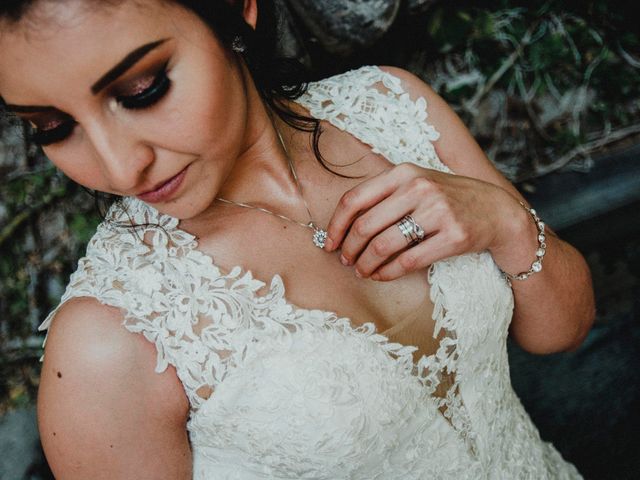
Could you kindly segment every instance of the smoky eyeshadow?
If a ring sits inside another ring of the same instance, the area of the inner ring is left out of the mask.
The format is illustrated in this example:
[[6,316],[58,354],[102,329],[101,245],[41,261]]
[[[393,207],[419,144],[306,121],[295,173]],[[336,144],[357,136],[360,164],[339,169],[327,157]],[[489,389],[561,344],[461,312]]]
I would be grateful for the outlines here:
[[158,102],[167,93],[171,86],[171,81],[168,77],[168,62],[166,62],[155,75],[152,84],[141,92],[134,95],[119,95],[115,98],[123,108],[133,110],[146,108],[151,106]]
[[62,141],[68,137],[73,131],[77,123],[73,119],[70,118],[60,123],[60,125],[51,129],[40,130],[37,128],[30,127],[29,137],[31,141],[41,146],[45,146]]

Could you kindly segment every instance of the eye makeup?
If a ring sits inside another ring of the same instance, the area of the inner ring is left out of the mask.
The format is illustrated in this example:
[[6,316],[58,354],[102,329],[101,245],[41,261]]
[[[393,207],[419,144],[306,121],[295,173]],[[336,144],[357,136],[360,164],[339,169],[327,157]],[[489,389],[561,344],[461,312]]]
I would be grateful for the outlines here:
[[126,94],[122,93],[116,96],[116,99],[121,106],[126,109],[132,110],[148,108],[156,103],[165,96],[171,86],[171,81],[168,77],[167,67],[168,63],[167,61],[153,77],[142,78],[135,81]]
[[[131,82],[127,87],[123,87],[114,97],[117,104],[128,110],[140,110],[152,107],[162,99],[170,90],[172,83],[168,76],[167,66],[169,62],[165,62],[156,74],[140,78]],[[33,117],[28,119],[33,127],[29,138],[35,143],[41,146],[46,146],[63,141],[71,135],[77,123],[72,117],[61,112],[47,114],[41,121]]]
[[31,130],[29,136],[31,141],[40,146],[47,146],[62,141],[71,135],[77,123],[69,116],[63,114],[60,119],[50,119],[45,122],[43,126],[39,126],[37,121],[28,121],[31,125]]

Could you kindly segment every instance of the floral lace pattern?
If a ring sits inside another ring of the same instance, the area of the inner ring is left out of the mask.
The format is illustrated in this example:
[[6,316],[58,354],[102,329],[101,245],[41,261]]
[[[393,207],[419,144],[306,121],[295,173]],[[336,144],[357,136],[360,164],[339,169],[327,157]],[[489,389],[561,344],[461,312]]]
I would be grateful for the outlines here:
[[[194,457],[194,477],[200,479],[416,479],[581,478],[573,466],[565,462],[552,446],[543,442],[510,386],[505,343],[514,303],[511,291],[488,252],[453,257],[433,264],[428,273],[435,325],[434,338],[441,338],[437,351],[414,362],[414,346],[392,343],[369,323],[354,327],[350,320],[328,311],[302,308],[287,301],[282,277],[274,275],[265,296],[256,293],[266,284],[238,266],[224,273],[211,258],[198,250],[196,238],[178,228],[178,221],[135,199],[129,198],[114,206],[96,232],[60,303],[74,297],[88,296],[123,310],[125,328],[142,335],[156,346],[158,373],[173,364],[192,406],[188,426]],[[406,161],[453,174],[438,158],[432,143],[439,135],[428,123],[425,99],[412,100],[403,89],[399,79],[375,67],[366,67],[314,83],[299,101],[314,116],[347,131],[396,164]],[[57,309],[48,316],[40,329],[48,329]]]

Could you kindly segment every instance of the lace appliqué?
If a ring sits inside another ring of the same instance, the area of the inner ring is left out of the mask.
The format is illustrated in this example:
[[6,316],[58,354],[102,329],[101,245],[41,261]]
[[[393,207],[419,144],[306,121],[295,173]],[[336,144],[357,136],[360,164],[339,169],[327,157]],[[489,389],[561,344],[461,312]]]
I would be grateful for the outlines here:
[[338,128],[347,131],[363,142],[369,145],[374,153],[381,154],[395,164],[410,162],[419,166],[449,173],[454,173],[441,162],[432,143],[439,138],[439,133],[425,121],[428,117],[426,101],[422,96],[414,101],[402,87],[400,79],[376,67],[368,66],[310,84],[308,91],[296,101],[307,108],[313,117],[328,121]]
[[[394,164],[410,162],[422,167],[454,174],[449,168],[441,162],[432,143],[439,138],[439,133],[425,121],[428,117],[426,100],[422,97],[412,100],[401,84],[401,80],[377,67],[371,66],[351,71],[311,84],[307,92],[298,100],[315,118],[328,121],[337,127],[348,132],[371,147],[373,152],[381,154]],[[458,374],[459,351],[454,317],[448,314],[445,297],[438,285],[438,261],[430,267],[428,279],[431,289],[431,299],[434,305],[433,318],[435,322],[433,338],[444,335],[436,354],[421,357],[413,370],[421,380],[441,411],[466,441],[471,451],[476,453],[475,436],[467,410],[461,398]]]

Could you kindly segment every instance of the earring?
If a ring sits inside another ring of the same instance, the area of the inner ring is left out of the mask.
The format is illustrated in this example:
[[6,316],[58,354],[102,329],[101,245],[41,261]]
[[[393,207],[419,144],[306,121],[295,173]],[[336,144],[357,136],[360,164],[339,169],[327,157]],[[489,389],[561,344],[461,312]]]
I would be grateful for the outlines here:
[[237,53],[241,53],[240,54],[244,53],[247,49],[246,45],[243,39],[240,35],[237,35],[233,40],[231,46],[232,50]]

